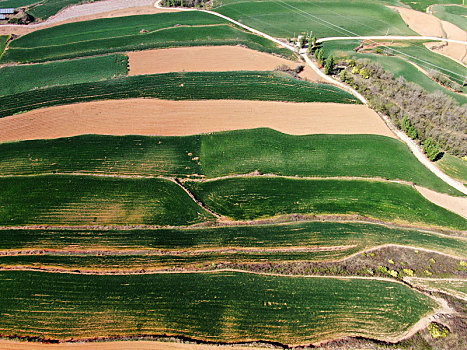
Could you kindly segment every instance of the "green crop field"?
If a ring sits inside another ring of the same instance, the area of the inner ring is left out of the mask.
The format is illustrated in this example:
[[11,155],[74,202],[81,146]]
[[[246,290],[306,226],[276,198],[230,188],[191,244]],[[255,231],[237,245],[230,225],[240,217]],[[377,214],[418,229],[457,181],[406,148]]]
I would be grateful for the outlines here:
[[[231,226],[174,229],[138,230],[48,230],[0,230],[0,251],[47,249],[51,250],[114,251],[120,250],[135,255],[140,251],[155,252],[161,251],[170,252],[185,252],[185,255],[193,256],[194,252],[208,260],[214,261],[213,255],[220,249],[238,249],[243,258],[253,259],[269,251],[268,258],[275,259],[331,260],[340,259],[354,253],[382,245],[395,243],[411,247],[428,249],[456,256],[465,256],[467,252],[467,241],[461,238],[410,229],[390,228],[382,225],[355,223],[318,222],[301,222],[284,224],[245,226]],[[318,248],[320,250],[301,252],[292,248]],[[326,250],[325,247],[341,247],[349,246],[340,250]],[[161,262],[168,263],[168,259],[176,258],[168,256]],[[230,251],[231,258],[235,258],[235,251]],[[5,264],[6,260],[2,257],[0,262]]]
[[221,176],[251,173],[257,170],[265,174],[273,173],[279,175],[329,177],[333,176],[376,177],[409,181],[438,191],[458,195],[462,195],[441,180],[420,163],[402,142],[389,137],[373,135],[317,135],[295,136],[285,134],[269,129],[264,128],[180,137],[111,136],[97,135],[88,135],[50,140],[35,140],[0,144],[0,175],[25,175],[51,173],[95,173],[129,175],[186,177],[194,174],[203,175],[209,178]]
[[47,88],[39,91],[31,91],[15,95],[0,97],[0,117],[6,116],[39,108],[87,101],[130,98],[147,97],[176,100],[232,99],[251,100],[269,100],[299,102],[361,103],[354,96],[332,85],[313,83],[295,79],[286,73],[275,72],[188,72],[186,73],[173,73],[150,75],[132,76],[91,83],[85,83]]
[[[360,45],[360,41],[356,40],[348,40],[344,41],[333,41],[322,43],[326,56],[331,55],[339,57],[349,57],[357,59],[362,58],[366,58],[378,63],[386,70],[392,72],[396,77],[403,76],[408,82],[412,82],[417,84],[430,93],[437,91],[441,91],[461,104],[467,103],[467,97],[458,93],[451,91],[434,81],[424,73],[408,61],[407,56],[388,56],[366,53],[355,53],[354,49]],[[425,55],[424,49],[415,47],[415,50],[418,55],[417,57],[429,62],[440,62],[439,59],[443,62],[442,67],[449,67],[454,70],[455,76],[465,71],[465,67],[457,70],[458,64],[451,60],[434,53]],[[428,64],[412,59],[417,64],[423,63],[427,68],[432,66]],[[394,47],[399,51],[400,47]]]
[[10,36],[6,35],[0,35],[0,57],[1,57],[4,51],[8,40],[9,40]]
[[35,224],[58,225],[71,225],[142,224],[165,225],[183,225],[207,220],[212,216],[199,207],[179,186],[169,181],[160,179],[137,179],[103,178],[81,176],[34,176],[36,177],[8,178],[0,178],[0,225],[28,225]]
[[144,15],[112,18],[66,24],[36,31],[12,41],[1,60],[5,62],[36,62],[88,56],[116,52],[183,46],[218,45],[243,45],[256,50],[278,54],[291,58],[296,58],[295,54],[286,49],[280,48],[275,44],[264,38],[249,33],[230,24],[225,20],[212,15],[200,12],[176,12],[151,15]]
[[[4,0],[0,1],[0,7],[3,8],[13,8],[29,6],[29,5],[34,4],[40,1],[41,0]],[[46,1],[48,0],[44,0]]]
[[465,184],[467,184],[467,161],[458,158],[445,153],[440,160],[435,163],[444,172],[450,176],[455,178],[461,181]]
[[376,3],[372,1],[364,1],[358,0],[350,2],[340,0],[294,1],[244,1],[222,0],[220,6],[214,7],[215,11],[241,22],[247,25],[276,37],[290,38],[303,32],[313,31],[314,36],[321,37],[359,35],[418,35],[408,28],[398,13],[386,7],[384,3]]
[[268,177],[251,177],[247,178],[234,178],[203,182],[185,182],[185,184],[197,198],[217,213],[238,220],[247,220],[264,218],[294,213],[325,214],[357,214],[383,220],[409,223],[426,226],[433,225],[462,230],[467,229],[467,223],[465,219],[428,201],[413,188],[409,186],[400,184],[354,180],[311,180]]
[[[127,74],[128,57],[121,54],[115,54],[111,55],[49,63],[28,65],[10,66],[0,68],[0,95],[7,95],[54,86],[99,81],[128,75]],[[16,84],[10,84],[13,80]]]
[[450,22],[456,25],[467,32],[467,22],[466,18],[467,14],[467,8],[462,6],[451,6],[435,5],[432,9],[434,15],[440,19]]
[[285,344],[305,344],[335,336],[348,335],[370,336],[374,338],[384,338],[401,334],[436,307],[433,300],[398,283],[376,280],[261,276],[236,272],[185,274],[169,274],[114,276],[58,274],[18,271],[2,271],[0,275],[2,294],[0,301],[0,334],[41,335],[45,338],[62,339],[95,337],[96,333],[101,336],[119,336],[164,334],[184,336],[203,340],[233,342],[259,340],[278,342]]
[[[467,300],[467,280],[453,279],[434,279],[412,278],[408,278],[409,283],[418,287],[430,290],[439,291],[450,294],[458,298],[462,299]],[[466,269],[465,265],[460,267]]]

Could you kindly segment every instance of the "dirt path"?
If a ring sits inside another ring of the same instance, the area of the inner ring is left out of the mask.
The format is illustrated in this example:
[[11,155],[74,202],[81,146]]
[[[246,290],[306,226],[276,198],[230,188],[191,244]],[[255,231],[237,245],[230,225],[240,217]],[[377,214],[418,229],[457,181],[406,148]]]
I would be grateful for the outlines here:
[[375,112],[366,106],[329,103],[293,103],[270,101],[218,100],[194,101],[175,101],[151,99],[128,99],[90,102],[45,108],[7,117],[0,119],[0,142],[37,139],[48,139],[86,134],[180,136],[231,130],[267,127],[292,135],[320,134],[374,134],[395,137]]
[[[418,11],[406,8],[389,6],[400,14],[402,18],[411,29],[423,36],[428,36],[441,37],[456,40],[467,41],[467,32],[449,22],[441,20],[431,14]],[[458,62],[465,64],[467,63],[467,45],[454,43],[444,43],[440,45],[440,43],[426,43],[425,46],[435,52],[440,53],[451,58]]]
[[72,6],[62,10],[54,16],[41,23],[27,25],[0,25],[0,35],[7,35],[11,34],[20,35],[25,35],[36,30],[48,28],[59,25],[69,23],[105,18],[122,17],[136,15],[161,13],[162,12],[172,12],[177,10],[169,9],[161,9],[153,6],[154,0],[107,0],[103,1]]
[[415,186],[419,193],[427,199],[435,204],[451,211],[466,218],[467,218],[467,197],[456,197],[445,194],[439,193],[423,187]]
[[[273,70],[279,66],[284,65],[293,69],[301,63],[282,58],[269,54],[238,46],[219,46],[205,47],[201,47],[187,47],[163,49],[129,52],[127,54],[129,58],[129,75],[155,74],[160,73],[177,72],[216,71],[237,71],[246,70],[257,71]],[[308,67],[305,67],[304,71],[299,76],[312,82],[321,80],[319,76]]]

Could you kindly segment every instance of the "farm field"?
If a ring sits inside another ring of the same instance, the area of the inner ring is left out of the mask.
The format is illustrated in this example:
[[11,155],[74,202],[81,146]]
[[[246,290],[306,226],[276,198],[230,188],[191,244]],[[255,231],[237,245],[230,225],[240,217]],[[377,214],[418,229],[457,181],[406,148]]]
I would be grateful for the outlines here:
[[[466,32],[430,14],[415,11],[397,0],[378,1],[306,0],[224,0],[206,4],[182,2],[182,6],[204,7],[218,13],[161,8],[149,0],[85,1],[54,14],[77,0],[41,0],[27,10],[43,23],[0,27],[0,42],[0,349],[17,343],[28,349],[35,342],[103,348],[131,348],[186,349],[236,346],[288,348],[299,346],[324,349],[417,348],[454,350],[466,348],[467,215],[462,137],[462,109],[453,101],[432,98],[416,86],[392,81],[392,76],[374,84],[359,66],[356,73],[341,62],[331,62],[329,55],[368,58],[430,92],[444,92],[462,104],[467,98],[432,81],[423,71],[435,66],[462,85],[467,68],[426,48],[438,42],[409,41],[372,43],[354,40],[323,42],[324,57],[293,43],[301,33],[316,37],[368,35],[436,35],[463,40]],[[431,135],[446,154],[436,163],[430,163],[398,132],[403,116],[410,118],[430,159],[438,151],[421,136]],[[458,56],[465,48],[460,44],[433,51]],[[462,10],[447,6],[443,15],[462,20]],[[383,44],[399,51],[396,56],[385,56]],[[430,0],[424,0],[409,6],[430,6]],[[446,333],[446,338],[436,339],[433,330]],[[435,165],[460,182],[444,177]]]
[[465,184],[467,184],[467,161],[458,158],[450,155],[446,153],[436,164],[447,174],[461,181]]
[[[21,335],[41,333],[45,338],[61,339],[93,337],[96,332],[103,336],[113,335],[117,331],[123,335],[131,335],[136,333],[185,335],[198,339],[235,342],[261,339],[289,344],[296,344],[314,342],[320,339],[344,335],[370,336],[365,329],[372,329],[371,335],[378,338],[394,337],[403,333],[412,325],[438,307],[429,297],[413,291],[401,284],[387,281],[371,280],[263,276],[231,272],[200,274],[168,274],[113,276],[55,274],[19,271],[5,271],[0,273],[1,284],[5,291],[5,297],[1,299],[0,307],[2,314],[8,314],[0,322],[0,331],[5,334],[16,330]],[[26,308],[35,312],[26,313],[17,311]],[[55,308],[54,303],[60,303],[63,307]],[[106,317],[110,311],[115,318]],[[103,312],[94,313],[97,307]]]
[[[357,59],[362,58],[369,59],[382,65],[384,69],[390,71],[397,77],[403,76],[407,81],[415,83],[419,85],[428,92],[432,93],[436,91],[440,91],[456,100],[460,105],[467,103],[467,97],[449,90],[433,80],[423,72],[413,65],[406,56],[386,56],[369,53],[355,53],[354,49],[360,45],[360,41],[356,40],[347,40],[345,41],[332,41],[323,43],[323,48],[326,55],[333,55],[337,57],[348,57]],[[444,60],[443,66],[450,67],[455,76],[458,80],[458,75],[465,71],[465,68],[457,69],[460,65],[449,59],[444,58],[438,54],[426,52],[424,50],[430,51],[417,46],[413,49],[411,45],[407,53],[411,55],[411,50],[415,50],[414,54],[419,56],[413,57],[421,57],[424,61],[436,63],[440,60]],[[413,64],[422,65],[426,68],[433,67],[429,64],[425,63],[413,59]],[[405,48],[397,46],[396,50],[403,52]]]
[[337,214],[360,215],[388,221],[409,223],[427,226],[433,225],[462,230],[467,228],[466,220],[460,216],[435,205],[424,198],[414,189],[406,185],[390,183],[355,180],[313,180],[267,177],[253,177],[251,178],[234,178],[203,182],[185,181],[184,184],[197,198],[214,211],[235,220],[252,220],[294,213],[299,214]]
[[[61,85],[65,85],[105,80],[119,77],[123,77],[127,75],[127,69],[128,59],[125,55],[119,54],[114,54],[110,55],[48,63],[28,65],[10,66],[0,68],[0,95],[10,95],[38,89]],[[18,82],[12,85],[12,81]]]
[[[9,226],[14,225],[32,225],[36,224],[63,225],[79,225],[94,224],[98,225],[115,224],[183,225],[195,223],[211,219],[211,215],[198,206],[182,189],[172,182],[160,179],[133,179],[59,176],[37,176],[25,178],[0,178],[1,187],[0,194],[0,224]],[[183,213],[178,212],[183,207]]]
[[[53,87],[36,91],[31,91],[16,95],[0,97],[0,118],[18,113],[40,108],[82,102],[101,100],[113,100],[131,98],[158,98],[172,100],[206,100],[217,99],[309,102],[360,103],[353,95],[332,85],[307,82],[295,79],[286,73],[278,72],[188,72],[186,73],[171,73],[125,77],[91,83],[85,83]],[[211,88],[216,85],[216,89]]]
[[[214,47],[204,46],[198,47],[188,47],[128,52],[129,62],[129,75],[152,74],[174,72],[221,71],[262,71],[260,70],[273,71],[279,67],[284,66],[294,69],[301,63],[239,46],[216,46]],[[305,67],[299,76],[310,81],[318,81],[323,79],[308,67]]]
[[414,9],[422,12],[426,12],[426,10],[429,6],[439,4],[455,4],[459,5],[462,4],[462,0],[423,0],[417,1],[405,0],[401,0],[402,3],[406,4]]
[[[328,1],[321,0],[312,2],[304,1],[239,1],[226,0],[221,2],[220,6],[214,7],[215,11],[241,22],[249,26],[277,37],[287,38],[299,33],[312,31],[317,37],[348,36],[350,32],[359,35],[416,35],[416,33],[409,29],[399,15],[394,11],[388,8],[384,4],[367,1],[354,1],[350,3],[338,0]],[[338,26],[334,25],[337,20]]]
[[[311,135],[299,136],[283,134],[270,129],[261,129],[244,130],[180,137],[161,137],[86,135],[68,138],[16,142],[0,144],[0,176],[29,175],[51,173],[76,173],[182,177],[199,176],[208,178],[251,173],[257,171],[264,174],[309,177],[376,177],[386,179],[409,181],[438,191],[458,195],[462,194],[450,187],[429,171],[412,155],[407,147],[399,141],[389,137],[373,135]],[[72,152],[73,158],[68,157]]]
[[243,45],[256,50],[282,55],[286,57],[295,59],[295,54],[285,49],[280,48],[266,39],[249,33],[231,25],[221,18],[200,12],[178,12],[111,18],[65,24],[32,32],[11,42],[1,60],[3,62],[13,62],[24,63],[46,61],[95,55],[115,52],[184,46]]
[[440,19],[446,21],[450,22],[456,25],[467,32],[467,22],[465,18],[467,15],[467,9],[461,6],[457,6],[435,5],[432,9],[434,15]]
[[326,259],[334,259],[378,246],[395,243],[405,246],[433,250],[459,257],[465,256],[467,252],[467,245],[464,238],[411,229],[398,228],[375,224],[351,222],[310,222],[246,225],[188,228],[159,229],[105,230],[89,230],[29,229],[21,230],[9,229],[0,231],[0,251],[5,252],[44,250],[55,252],[80,251],[96,252],[103,251],[112,252],[124,251],[130,254],[135,251],[154,252],[160,251],[171,252],[183,252],[187,254],[191,251],[241,249],[255,248],[259,250],[274,249],[314,248],[318,251],[334,247],[348,247],[347,251],[335,251],[335,256],[329,251]]
[[[0,141],[5,142],[36,139],[49,139],[89,134],[99,134],[120,136],[124,135],[171,136],[185,136],[225,131],[268,127],[281,132],[293,135],[328,134],[373,134],[391,137],[395,136],[374,111],[363,105],[334,103],[288,103],[278,101],[212,100],[175,101],[151,99],[124,99],[81,103],[41,109],[11,116],[0,118]],[[80,123],[76,123],[76,113],[80,115]],[[290,117],[284,119],[285,114]],[[28,127],[24,127],[26,120]]]

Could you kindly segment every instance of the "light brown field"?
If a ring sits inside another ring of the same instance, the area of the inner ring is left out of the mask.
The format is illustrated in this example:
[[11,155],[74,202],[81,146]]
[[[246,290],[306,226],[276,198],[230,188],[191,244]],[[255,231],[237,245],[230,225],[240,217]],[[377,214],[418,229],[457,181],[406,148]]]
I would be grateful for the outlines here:
[[86,134],[129,135],[134,134],[143,135],[180,136],[221,131],[267,127],[289,134],[297,135],[314,134],[376,134],[395,137],[379,116],[367,106],[329,103],[295,103],[263,101],[216,100],[196,101],[175,101],[151,99],[128,99],[91,102],[45,108],[0,119],[0,142],[37,139],[48,139]]
[[[465,31],[451,23],[446,21],[442,21],[433,15],[406,8],[390,6],[400,14],[402,18],[412,30],[423,36],[431,36],[447,38],[456,40],[467,41],[467,34]],[[452,43],[445,43],[441,44],[437,42],[435,43],[426,43],[425,46],[433,51],[447,56],[457,61],[465,64],[467,61],[467,45]]]
[[[213,46],[209,47],[187,47],[128,52],[129,62],[129,75],[133,75],[152,74],[174,72],[219,71],[225,71],[256,70],[261,71],[272,70],[281,65],[285,65],[293,69],[300,63],[289,60],[265,53],[238,46]],[[305,67],[304,71],[300,75],[301,77],[311,81],[320,81],[319,77],[310,67]]]
[[467,197],[456,197],[441,193],[422,187],[416,186],[416,189],[427,199],[435,204],[451,211],[466,218],[467,218]]
[[186,344],[169,342],[147,341],[120,341],[97,343],[75,343],[53,344],[42,344],[21,342],[17,342],[0,340],[0,350],[82,350],[213,350],[220,349],[243,350],[255,350],[264,349],[264,348],[232,346],[223,346],[196,344]]

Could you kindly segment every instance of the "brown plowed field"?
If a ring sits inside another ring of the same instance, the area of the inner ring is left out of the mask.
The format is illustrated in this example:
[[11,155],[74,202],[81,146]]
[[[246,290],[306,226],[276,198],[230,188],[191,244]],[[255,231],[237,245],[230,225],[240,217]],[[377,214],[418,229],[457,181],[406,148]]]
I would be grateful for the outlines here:
[[[210,47],[189,47],[149,50],[144,51],[128,52],[129,62],[129,75],[133,75],[152,74],[174,72],[219,71],[237,71],[244,70],[257,71],[274,70],[277,66],[285,65],[293,69],[300,63],[289,60],[265,53],[238,46],[214,46]],[[319,77],[310,67],[306,67],[300,76],[310,81],[320,81]]]
[[0,119],[0,142],[37,139],[48,139],[86,134],[127,135],[134,134],[143,135],[180,136],[221,131],[267,127],[289,134],[297,135],[314,134],[376,134],[395,137],[379,116],[367,106],[326,103],[296,103],[255,101],[221,100],[191,101],[174,101],[151,99],[128,99],[91,102],[45,108]]

